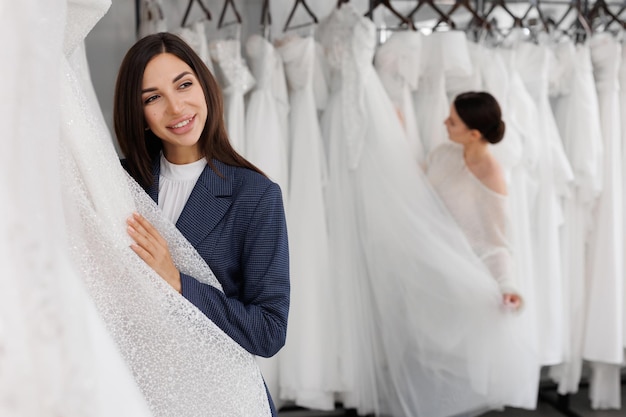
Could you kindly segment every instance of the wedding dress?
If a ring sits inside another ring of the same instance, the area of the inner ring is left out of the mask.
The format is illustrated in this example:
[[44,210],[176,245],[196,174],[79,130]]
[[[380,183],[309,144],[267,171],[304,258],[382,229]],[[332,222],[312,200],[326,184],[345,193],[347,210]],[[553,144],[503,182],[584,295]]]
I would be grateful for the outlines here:
[[274,92],[274,86],[280,83],[285,84],[285,79],[282,60],[272,44],[259,35],[252,35],[246,43],[246,53],[249,59],[251,72],[256,80],[256,84],[249,97],[245,118],[246,142],[245,146],[247,158],[264,172],[271,179],[280,185],[285,201],[287,201],[289,187],[288,174],[288,152],[287,141],[280,118],[279,107]]
[[422,65],[421,59],[422,35],[418,32],[412,31],[396,32],[382,45],[377,49],[374,62],[379,76],[397,111],[405,131],[414,157],[417,163],[423,165],[425,161],[425,152],[418,126],[412,92],[417,90]]
[[590,42],[592,64],[598,98],[601,130],[604,146],[604,154],[602,178],[603,188],[593,215],[595,221],[589,243],[589,277],[588,300],[583,351],[584,358],[593,362],[590,393],[593,409],[621,408],[620,381],[620,368],[623,363],[623,318],[624,265],[623,218],[621,130],[618,77],[621,58],[621,45],[610,33],[601,33],[593,36]]
[[356,314],[341,322],[341,331],[352,335],[351,356],[341,355],[340,364],[348,393],[345,401],[360,411],[397,416],[450,416],[509,405],[531,408],[535,407],[539,368],[520,318],[502,311],[500,291],[495,280],[473,251],[465,236],[441,202],[414,160],[395,111],[371,63],[375,41],[375,26],[348,3],[332,13],[320,26],[318,33],[324,46],[335,77],[329,103],[322,120],[323,132],[329,140],[329,181],[327,198],[331,243],[331,268],[338,295]]
[[587,258],[587,243],[592,227],[592,210],[602,189],[602,177],[603,147],[600,124],[598,101],[594,83],[589,45],[574,45],[572,41],[567,41],[556,46],[556,54],[564,70],[561,77],[560,93],[553,101],[553,108],[566,153],[574,173],[574,180],[572,198],[564,202],[564,224],[562,230],[563,273],[568,279],[564,281],[564,293],[567,309],[563,325],[566,338],[566,353],[564,363],[551,369],[551,375],[559,385],[559,394],[577,393],[582,373],[582,354],[587,293],[586,272],[588,267]]
[[277,42],[277,48],[284,62],[289,90],[290,112],[290,190],[287,217],[290,251],[291,293],[291,305],[286,343],[281,353],[280,373],[281,399],[294,401],[296,405],[312,409],[333,410],[335,405],[334,393],[339,391],[337,367],[337,338],[335,306],[340,303],[333,290],[334,284],[330,273],[328,231],[323,191],[327,178],[325,157],[317,114],[313,82],[314,63],[316,55],[314,38],[289,35]]
[[[98,0],[64,1],[49,2],[50,7],[15,7],[2,28],[24,34],[24,42],[31,41],[33,57],[51,60],[55,57],[47,43],[45,52],[33,46],[41,44],[41,36],[65,36],[64,43],[57,42],[58,83],[51,81],[49,68],[36,61],[29,61],[23,49],[14,48],[16,66],[6,68],[12,79],[30,72],[34,90],[27,94],[23,88],[15,89],[16,98],[3,114],[12,117],[5,124],[33,128],[33,132],[24,130],[25,138],[42,138],[35,151],[23,147],[21,160],[11,156],[16,163],[12,174],[1,177],[16,180],[15,172],[24,173],[25,183],[2,181],[2,188],[13,189],[15,206],[22,216],[38,207],[29,220],[29,228],[38,223],[45,227],[28,230],[8,224],[13,233],[25,237],[22,255],[14,257],[16,270],[29,271],[35,282],[16,280],[17,275],[9,275],[15,283],[1,297],[28,289],[28,297],[38,297],[17,306],[12,300],[2,304],[2,314],[12,307],[29,308],[20,318],[44,320],[24,323],[21,329],[1,327],[18,332],[1,339],[10,341],[3,353],[20,354],[10,369],[21,373],[2,373],[0,385],[11,389],[2,391],[1,408],[24,406],[27,411],[23,415],[148,415],[148,411],[156,416],[268,416],[270,412],[264,384],[254,358],[168,285],[131,250],[125,222],[133,211],[138,211],[151,221],[167,240],[177,267],[219,288],[219,284],[206,264],[172,224],[163,218],[155,204],[121,167],[91,85],[84,59],[76,56],[86,35],[108,8],[110,2]],[[42,34],[23,31],[39,25],[12,26],[21,16],[39,16],[38,12],[47,13],[39,21],[61,24],[66,10],[68,20],[65,28],[42,26]],[[67,242],[68,253],[62,254],[63,245],[40,245],[45,230],[60,243]],[[44,137],[40,136],[41,126],[26,122],[31,117],[49,121]],[[45,198],[46,218],[42,217],[38,197]],[[28,252],[36,256],[37,262],[29,263],[23,258]],[[17,106],[25,97],[32,97],[27,107]],[[80,286],[72,279],[71,269],[81,278]],[[16,140],[21,133],[17,132],[13,144],[28,143]],[[37,73],[38,68],[45,68],[46,76]],[[117,354],[122,356],[128,369],[124,368]],[[15,380],[5,380],[5,375],[16,376]],[[36,186],[38,192],[23,193]],[[41,112],[33,111],[42,102]],[[70,307],[78,309],[68,316]],[[15,398],[9,396],[22,388]],[[27,311],[36,308],[36,316]],[[42,79],[42,89],[35,83]],[[106,333],[99,327],[104,322]]]
[[554,365],[563,362],[565,347],[565,340],[563,332],[564,308],[563,280],[561,250],[560,229],[563,224],[563,213],[562,200],[569,196],[571,182],[573,178],[572,169],[567,159],[549,101],[548,91],[550,70],[555,61],[553,56],[547,46],[523,42],[515,48],[517,69],[536,106],[537,112],[537,133],[545,146],[539,157],[537,166],[538,186],[536,202],[532,216],[536,285],[537,316],[540,321],[539,332],[539,346],[543,365]]
[[11,2],[4,4],[0,19],[0,35],[14,40],[3,51],[0,73],[4,79],[24,80],[25,84],[14,83],[3,90],[0,119],[6,128],[2,141],[5,156],[0,165],[0,193],[3,197],[0,212],[0,415],[25,417],[82,416],[108,416],[147,417],[151,414],[131,373],[118,351],[72,263],[64,226],[58,154],[61,137],[60,81],[68,59],[76,47],[67,38],[83,36],[108,9],[108,2],[89,2],[90,10],[81,10],[85,2],[54,0],[43,2]]
[[241,42],[237,39],[221,39],[210,42],[209,47],[210,54],[214,64],[216,77],[222,89],[224,101],[224,115],[229,139],[234,149],[243,156],[247,158],[247,151],[245,147],[246,135],[245,118],[244,95],[254,87],[255,80],[241,55]]
[[447,134],[443,122],[449,115],[451,101],[454,97],[448,94],[446,86],[446,78],[453,77],[469,77],[472,72],[472,65],[467,45],[467,41],[465,33],[461,31],[449,31],[445,32],[436,32],[424,38],[420,60],[422,61],[422,71],[418,88],[414,95],[415,107],[420,135],[423,142],[426,157],[437,145],[447,142]]

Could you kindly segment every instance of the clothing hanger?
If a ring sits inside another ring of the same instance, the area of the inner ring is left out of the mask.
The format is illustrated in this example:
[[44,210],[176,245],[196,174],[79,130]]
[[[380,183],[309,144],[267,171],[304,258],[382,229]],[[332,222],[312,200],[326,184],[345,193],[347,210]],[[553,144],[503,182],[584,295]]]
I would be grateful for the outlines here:
[[[283,33],[289,30],[307,26],[318,23],[318,20],[314,13],[311,11],[305,0],[296,0],[283,29]],[[298,25],[290,27],[290,23],[299,4],[302,4],[308,14],[311,18],[313,22]]]
[[487,19],[492,12],[493,12],[496,7],[499,7],[507,13],[513,20],[513,27],[517,27],[520,28],[524,26],[522,20],[517,16],[513,13],[510,10],[506,5],[504,0],[494,0],[490,8],[484,16],[484,19]]
[[440,18],[452,28],[455,29],[456,27],[455,23],[450,19],[447,16],[443,11],[436,6],[433,0],[418,0],[416,7],[406,16],[412,23],[414,19],[413,17],[424,4],[426,4],[440,16]]
[[389,0],[375,0],[370,4],[372,4],[369,10],[365,14],[365,16],[371,19],[373,18],[373,12],[378,6],[383,5],[397,17],[400,19],[403,24],[407,24],[411,29],[416,30],[412,19],[408,18],[397,11],[391,4]]
[[[446,14],[447,20],[452,20],[451,17],[452,14],[461,7],[465,8],[473,17],[468,28],[471,26],[472,22],[479,24],[480,27],[486,27],[490,26],[489,22],[477,13],[477,11],[470,5],[469,0],[456,0],[453,6],[448,11]],[[434,28],[438,27],[441,23],[445,23],[443,19],[440,19],[436,24]]]
[[550,25],[543,14],[539,6],[539,0],[529,0],[530,5],[529,7],[521,18],[523,22],[527,17],[532,9],[536,9],[536,10],[538,14],[539,20],[544,30],[549,33],[550,29],[549,30]]
[[270,38],[270,30],[272,22],[271,17],[269,5],[269,0],[264,0],[262,8],[260,25],[264,37],[269,40]]
[[197,2],[201,8],[204,12],[207,20],[211,20],[212,18],[210,11],[208,9],[201,0],[189,0],[189,2],[184,15],[181,25],[181,27],[185,27],[189,13],[194,2]]
[[[606,30],[611,23],[615,21],[621,24],[622,28],[626,28],[625,23],[617,16],[612,12],[605,1],[606,0],[597,0],[593,6],[590,10],[588,14],[588,20],[593,23],[593,20],[599,17],[609,19],[604,25],[603,30]],[[623,11],[623,7],[619,12]]]
[[[217,28],[220,29],[231,24],[237,23],[240,24],[242,23],[242,19],[239,13],[236,8],[236,6],[234,0],[225,0],[224,5],[221,12]],[[229,5],[230,5],[236,18],[237,19],[233,22],[228,23],[224,24],[224,19],[226,12],[227,9]]]
[[153,13],[154,8],[158,14],[158,19],[162,20],[164,19],[164,15],[163,11],[159,2],[155,0],[144,0],[144,8],[147,12],[148,21],[149,20],[153,20],[154,18],[152,15]]
[[[591,27],[584,14],[581,7],[581,0],[572,0],[567,9],[559,20],[555,24],[555,30],[561,31],[564,34],[570,36],[575,35],[575,39],[577,43],[579,43],[592,34]],[[571,11],[575,11],[577,15],[577,19],[566,29],[562,29],[561,26]],[[580,32],[581,27],[584,31],[584,33]]]

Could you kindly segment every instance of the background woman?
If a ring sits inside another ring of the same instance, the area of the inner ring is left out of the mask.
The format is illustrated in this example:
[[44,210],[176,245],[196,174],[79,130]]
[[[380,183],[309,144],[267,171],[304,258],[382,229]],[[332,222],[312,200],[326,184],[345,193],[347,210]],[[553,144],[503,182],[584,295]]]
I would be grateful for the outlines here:
[[503,172],[498,162],[489,150],[489,146],[502,140],[505,130],[505,125],[501,118],[501,109],[494,97],[487,92],[467,92],[456,97],[450,109],[449,117],[444,121],[451,143],[439,146],[430,154],[427,172],[428,178],[454,218],[467,236],[470,244],[475,252],[485,264],[498,283],[502,292],[504,304],[514,309],[521,308],[522,300],[514,285],[511,253],[507,233],[507,227],[509,222],[507,206],[507,188]]

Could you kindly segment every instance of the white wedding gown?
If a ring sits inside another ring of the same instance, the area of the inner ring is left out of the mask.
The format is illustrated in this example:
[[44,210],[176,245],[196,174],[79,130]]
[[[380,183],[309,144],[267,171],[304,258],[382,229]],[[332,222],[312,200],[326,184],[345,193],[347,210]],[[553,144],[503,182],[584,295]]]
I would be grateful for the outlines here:
[[214,64],[216,78],[221,87],[224,101],[224,116],[229,139],[234,149],[243,156],[247,158],[247,151],[245,147],[246,137],[244,95],[254,87],[255,80],[241,55],[241,42],[237,39],[220,39],[210,42],[209,47],[210,54]]
[[434,192],[412,156],[396,113],[371,63],[375,40],[375,26],[348,3],[332,13],[318,30],[335,77],[329,103],[322,120],[322,130],[329,140],[329,182],[327,196],[331,243],[331,269],[338,294],[349,318],[340,315],[341,332],[352,336],[341,341],[353,341],[353,346],[343,345],[340,367],[347,386],[344,402],[364,413],[371,412],[396,416],[449,416],[509,405],[531,408],[535,407],[539,368],[520,319],[501,310],[501,295],[496,282],[472,250],[467,240]]
[[620,368],[624,362],[622,325],[624,294],[624,265],[622,173],[621,128],[618,78],[621,59],[621,45],[609,32],[593,35],[590,43],[592,64],[599,105],[601,130],[604,146],[603,173],[602,171],[603,188],[593,214],[594,220],[593,231],[589,243],[589,279],[587,312],[583,350],[584,358],[593,362],[590,393],[593,409],[621,408],[620,381]]
[[[10,246],[19,250],[2,264],[11,280],[1,280],[1,340],[0,410],[2,415],[43,416],[127,415],[132,416],[268,416],[270,412],[263,381],[253,358],[151,270],[131,249],[124,220],[135,210],[147,217],[167,240],[178,268],[200,277],[205,282],[220,287],[209,268],[171,223],[163,218],[155,204],[122,169],[93,91],[81,45],[86,35],[110,6],[108,0],[50,1],[34,6],[19,1],[3,10],[1,30],[22,34],[20,47],[5,50],[14,56],[2,65],[2,74],[12,79],[28,76],[32,90],[22,87],[6,90],[8,106],[2,112],[6,126],[18,126],[9,144],[17,145],[3,176],[0,188],[12,203],[4,206],[1,227],[14,235]],[[46,130],[28,121],[35,119],[45,124]],[[32,17],[32,24],[19,24]],[[43,36],[51,42],[41,44]]]
[[556,366],[550,373],[559,385],[559,394],[578,393],[582,372],[582,351],[587,297],[587,243],[592,227],[592,212],[602,189],[602,175],[603,147],[600,123],[598,101],[594,83],[589,45],[583,44],[576,45],[569,41],[556,46],[556,53],[563,70],[560,93],[553,101],[555,117],[568,158],[571,163],[574,174],[572,197],[564,202],[564,224],[562,230],[563,273],[568,279],[564,281],[564,294],[566,301],[565,319],[564,324],[566,353],[564,363]]
[[554,365],[563,362],[565,349],[565,337],[563,332],[564,314],[564,298],[560,230],[563,224],[563,213],[562,200],[568,196],[573,175],[571,167],[567,159],[549,101],[548,92],[549,78],[551,67],[555,63],[554,58],[547,46],[521,42],[515,49],[517,67],[521,77],[537,108],[537,132],[543,144],[543,149],[540,153],[537,168],[538,188],[536,202],[532,216],[536,284],[537,316],[540,321],[539,332],[539,343],[542,365]]
[[272,44],[259,35],[253,35],[246,41],[246,54],[250,63],[250,68],[256,81],[255,87],[249,95],[245,118],[245,146],[247,159],[261,169],[270,179],[279,184],[282,191],[284,200],[288,201],[289,179],[288,151],[287,140],[281,121],[280,104],[277,100],[274,92],[279,84],[285,84],[285,78],[282,59]]
[[126,416],[149,417],[151,413],[134,379],[97,312],[71,259],[64,225],[58,155],[61,136],[60,82],[70,55],[84,53],[67,39],[83,37],[108,8],[108,2],[90,2],[91,10],[79,13],[84,2],[53,0],[44,2],[7,2],[0,14],[0,35],[13,40],[3,51],[0,73],[4,79],[29,81],[22,86],[15,82],[3,90],[0,119],[7,130],[1,140],[5,156],[0,164],[0,192],[3,202],[0,206],[0,411],[1,416],[38,417]]
[[294,401],[296,405],[312,409],[333,410],[335,405],[335,392],[339,391],[337,365],[337,331],[334,325],[337,315],[334,310],[339,301],[336,297],[330,272],[328,230],[323,192],[327,177],[325,157],[317,114],[313,84],[314,61],[316,57],[314,38],[292,35],[277,41],[277,48],[284,62],[289,90],[290,112],[290,189],[287,219],[289,235],[291,286],[291,304],[286,344],[281,353],[280,373],[281,399]]
[[423,165],[426,157],[418,125],[413,97],[413,92],[417,90],[422,66],[424,65],[421,60],[421,52],[423,37],[421,33],[413,31],[395,32],[376,52],[374,63],[379,76],[397,111],[405,131],[413,156],[418,164]]

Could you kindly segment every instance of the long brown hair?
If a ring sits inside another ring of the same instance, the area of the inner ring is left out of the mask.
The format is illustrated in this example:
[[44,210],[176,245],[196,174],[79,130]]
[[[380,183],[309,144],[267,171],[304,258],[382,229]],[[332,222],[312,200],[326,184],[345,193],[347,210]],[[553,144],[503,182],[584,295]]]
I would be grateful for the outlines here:
[[218,84],[205,64],[189,45],[176,35],[164,32],[147,36],[136,42],[125,55],[119,70],[115,89],[114,108],[114,128],[120,148],[126,158],[126,166],[131,176],[143,186],[148,187],[153,183],[152,162],[162,149],[162,141],[150,130],[146,130],[141,91],[144,72],[149,61],[157,55],[164,53],[173,54],[187,64],[194,72],[202,88],[207,106],[208,117],[198,142],[199,147],[211,168],[219,175],[221,175],[212,162],[213,158],[229,165],[248,168],[264,175],[265,174],[235,151],[230,143],[224,121],[223,98]]

